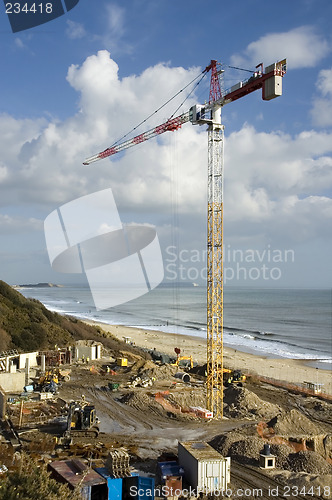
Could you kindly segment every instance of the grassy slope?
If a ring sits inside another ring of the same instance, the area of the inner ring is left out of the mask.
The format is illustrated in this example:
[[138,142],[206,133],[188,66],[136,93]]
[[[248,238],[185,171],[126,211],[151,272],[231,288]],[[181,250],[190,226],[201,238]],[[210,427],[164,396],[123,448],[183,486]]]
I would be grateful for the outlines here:
[[[124,348],[124,344],[113,336],[105,333],[98,327],[90,326],[72,317],[63,316],[48,310],[38,301],[34,299],[27,299],[9,285],[0,280],[0,351],[11,349],[17,349],[22,352],[26,352],[44,349],[53,349],[55,345],[62,347],[72,343],[77,340],[86,339],[102,342],[105,346],[113,351],[115,355]],[[125,350],[145,357],[149,357],[136,348],[125,344]]]

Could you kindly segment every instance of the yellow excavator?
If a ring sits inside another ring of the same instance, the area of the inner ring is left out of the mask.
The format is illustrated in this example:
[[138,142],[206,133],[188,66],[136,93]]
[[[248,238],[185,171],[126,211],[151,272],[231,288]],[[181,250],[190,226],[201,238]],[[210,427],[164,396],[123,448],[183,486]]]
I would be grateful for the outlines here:
[[233,370],[225,368],[223,368],[223,384],[226,388],[227,387],[233,384],[242,387],[246,380],[246,376],[239,370]]
[[[176,347],[174,350],[177,355],[177,358],[175,362],[171,364],[174,366],[180,367],[178,366],[186,367],[190,366],[191,370],[192,369],[194,365],[193,361],[193,357],[191,355],[189,356],[180,356],[181,350],[181,349]],[[186,363],[181,363],[181,362],[185,362]]]

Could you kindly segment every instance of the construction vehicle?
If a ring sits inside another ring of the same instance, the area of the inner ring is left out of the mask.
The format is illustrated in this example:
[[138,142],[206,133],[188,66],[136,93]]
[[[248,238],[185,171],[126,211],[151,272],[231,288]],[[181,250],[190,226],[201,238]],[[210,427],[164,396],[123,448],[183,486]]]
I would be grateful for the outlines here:
[[65,371],[58,368],[55,368],[41,373],[34,381],[33,387],[35,391],[44,392],[51,392],[56,393],[59,385],[60,381],[70,381],[70,371],[68,370]]
[[246,380],[246,376],[242,374],[243,373],[239,370],[233,370],[225,368],[223,368],[223,384],[226,388],[227,387],[233,384],[242,387]]
[[[185,367],[189,367],[192,369],[194,365],[193,361],[193,357],[191,355],[189,356],[178,356],[175,362],[171,365],[179,367],[180,366]],[[185,363],[182,363],[183,362]]]
[[[259,63],[248,79],[239,82],[226,91],[222,91],[221,75],[225,72],[216,60],[211,60],[210,64],[202,71],[202,76],[196,86],[200,83],[206,74],[211,72],[209,101],[202,105],[198,104],[191,106],[189,110],[177,116],[172,115],[168,120],[157,126],[132,138],[123,141],[119,140],[106,149],[86,159],[82,164],[87,165],[114,155],[135,146],[169,131],[175,131],[181,128],[185,123],[190,122],[194,125],[207,125],[208,139],[208,184],[207,231],[207,405],[207,409],[213,412],[214,418],[223,418],[223,260],[223,171],[224,127],[222,123],[221,112],[222,107],[246,96],[262,88],[262,100],[269,101],[282,95],[282,79],[286,73],[286,59],[267,66],[264,71],[263,64]],[[178,92],[175,97],[187,87]]]
[[77,402],[78,401],[72,401],[69,405],[67,420],[67,426],[64,433],[64,437],[89,437],[94,438],[99,435],[99,420],[95,412],[95,407],[91,405],[85,401],[85,397],[82,396],[82,400]]

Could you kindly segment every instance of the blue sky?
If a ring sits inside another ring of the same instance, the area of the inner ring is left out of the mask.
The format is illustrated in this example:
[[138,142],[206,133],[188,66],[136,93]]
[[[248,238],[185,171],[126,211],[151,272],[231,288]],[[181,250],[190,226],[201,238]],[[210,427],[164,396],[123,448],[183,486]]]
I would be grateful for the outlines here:
[[[204,266],[206,219],[206,134],[204,128],[187,124],[176,134],[167,134],[129,151],[117,159],[104,161],[89,167],[81,166],[84,158],[104,149],[144,119],[197,75],[214,58],[225,65],[225,85],[230,86],[250,74],[227,69],[227,65],[251,69],[261,62],[267,65],[287,57],[289,70],[283,80],[283,96],[270,102],[263,102],[259,91],[224,107],[225,143],[225,246],[233,250],[277,251],[294,250],[294,261],[272,263],[282,271],[279,279],[232,279],[229,285],[298,286],[330,286],[331,279],[332,159],[332,3],[328,0],[282,0],[278,2],[255,0],[239,0],[233,3],[219,0],[128,0],[124,2],[103,0],[80,0],[79,4],[66,15],[39,27],[13,34],[2,4],[0,12],[1,64],[0,155],[0,278],[10,283],[45,281],[77,281],[76,276],[65,276],[51,270],[46,249],[43,228],[44,217],[64,203],[106,187],[112,188],[123,221],[155,224],[166,260],[168,247],[174,245],[192,255],[197,251],[201,262],[178,262],[186,266]],[[208,84],[206,80],[181,110],[208,98]],[[150,120],[147,129],[162,122],[174,111],[179,100]],[[226,265],[235,267],[238,263],[235,258]],[[248,267],[262,265],[258,258]]]

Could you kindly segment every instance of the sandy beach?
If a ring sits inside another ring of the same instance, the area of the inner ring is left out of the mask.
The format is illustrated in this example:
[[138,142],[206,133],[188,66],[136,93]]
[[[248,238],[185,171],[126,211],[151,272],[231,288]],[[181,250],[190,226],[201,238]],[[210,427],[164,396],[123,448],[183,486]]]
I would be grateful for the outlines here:
[[[324,370],[309,366],[310,360],[305,360],[278,358],[273,358],[251,354],[226,347],[224,349],[224,366],[234,369],[241,369],[244,373],[255,374],[265,377],[270,377],[275,379],[297,384],[303,384],[303,382],[310,382],[323,384],[323,392],[332,395],[332,375],[330,370]],[[106,332],[109,332],[120,340],[124,340],[125,337],[129,337],[131,342],[138,346],[157,350],[170,355],[175,355],[174,348],[177,347],[181,349],[181,355],[192,355],[194,360],[201,364],[206,363],[206,345],[203,338],[199,338],[185,335],[167,333],[160,331],[143,329],[118,325],[108,325],[103,323],[99,323],[86,321],[87,323],[98,326]]]

